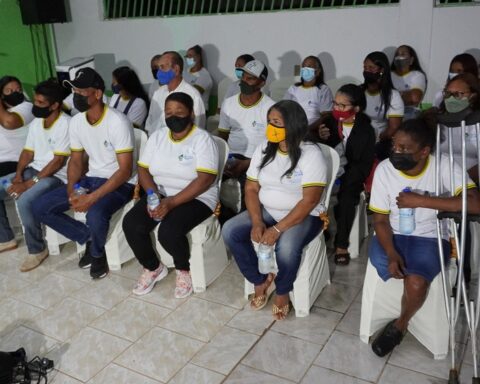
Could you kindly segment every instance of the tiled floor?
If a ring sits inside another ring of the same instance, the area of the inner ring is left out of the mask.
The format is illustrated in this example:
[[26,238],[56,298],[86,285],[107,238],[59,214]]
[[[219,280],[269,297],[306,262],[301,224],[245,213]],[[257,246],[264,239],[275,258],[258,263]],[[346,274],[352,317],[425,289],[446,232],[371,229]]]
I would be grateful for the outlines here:
[[[183,300],[173,299],[174,277],[173,272],[148,295],[138,298],[130,293],[141,267],[134,261],[127,263],[122,269],[99,281],[91,281],[87,271],[77,268],[73,244],[66,244],[60,256],[50,256],[40,268],[25,274],[18,272],[18,267],[26,252],[25,246],[0,255],[0,350],[12,350],[24,345],[29,356],[45,355],[54,360],[57,370],[49,375],[55,384],[164,383],[179,384],[226,383],[251,384],[265,383],[340,384],[447,383],[449,360],[438,361],[409,334],[390,357],[379,358],[358,338],[361,303],[361,291],[366,262],[365,256],[353,261],[348,267],[331,266],[332,284],[326,287],[313,306],[309,318],[296,318],[292,314],[283,322],[273,322],[269,305],[259,313],[249,310],[243,297],[243,278],[233,261],[221,276],[205,292]],[[471,354],[466,352],[461,374],[464,382],[470,382],[473,368]],[[459,349],[463,354],[467,347],[459,343]]]

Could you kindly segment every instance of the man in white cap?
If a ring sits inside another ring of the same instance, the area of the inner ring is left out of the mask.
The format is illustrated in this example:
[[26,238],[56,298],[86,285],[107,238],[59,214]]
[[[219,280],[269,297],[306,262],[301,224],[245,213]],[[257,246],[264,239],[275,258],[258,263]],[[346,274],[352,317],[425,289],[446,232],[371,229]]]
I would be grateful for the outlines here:
[[246,176],[246,172],[250,164],[251,157],[255,149],[265,138],[265,134],[267,123],[267,113],[269,109],[275,102],[261,91],[265,84],[268,74],[268,70],[264,64],[258,60],[253,60],[246,63],[242,69],[243,73],[240,83],[240,93],[228,98],[222,103],[220,116],[219,129],[219,136],[228,141],[230,152],[234,159],[225,170],[225,176],[238,179],[241,185],[242,195],[242,207],[244,207],[243,189]]
[[[104,81],[96,71],[90,68],[84,68],[77,71],[74,81],[63,81],[73,88],[75,108],[81,112],[71,119],[69,129],[71,157],[67,169],[67,184],[42,195],[32,207],[35,218],[68,238],[86,246],[85,253],[79,262],[79,268],[90,268],[90,276],[95,279],[107,276],[108,268],[105,251],[105,246],[111,216],[132,198],[136,175],[133,166],[134,136],[132,125],[123,113],[103,103]],[[86,212],[86,223],[77,220],[66,214],[70,208],[77,212]],[[85,175],[85,169],[84,154],[88,155],[88,171]]]

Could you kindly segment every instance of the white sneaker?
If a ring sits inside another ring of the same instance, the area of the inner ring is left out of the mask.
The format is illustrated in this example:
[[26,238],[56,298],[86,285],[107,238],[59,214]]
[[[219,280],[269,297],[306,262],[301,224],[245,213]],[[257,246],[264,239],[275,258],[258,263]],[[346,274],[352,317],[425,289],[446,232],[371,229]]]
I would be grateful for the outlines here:
[[12,240],[5,242],[1,242],[0,245],[0,252],[2,252],[10,250],[17,248],[18,245],[15,239],[12,239]]
[[154,287],[155,283],[161,280],[168,275],[168,269],[164,265],[160,263],[160,266],[156,270],[152,271],[145,269],[137,282],[134,287],[132,292],[137,295],[144,295],[149,293]]
[[193,291],[191,276],[189,271],[180,270],[176,270],[176,279],[175,298],[180,299],[187,297],[191,295]]

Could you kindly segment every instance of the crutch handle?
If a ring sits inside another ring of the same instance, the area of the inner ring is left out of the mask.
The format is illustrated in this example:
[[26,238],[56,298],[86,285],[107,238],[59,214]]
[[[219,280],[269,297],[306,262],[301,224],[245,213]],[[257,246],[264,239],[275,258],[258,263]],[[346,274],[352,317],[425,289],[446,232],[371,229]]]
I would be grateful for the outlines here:
[[457,128],[461,126],[461,122],[465,120],[471,113],[472,115],[472,109],[470,108],[466,108],[466,109],[456,113],[449,113],[447,112],[440,114],[437,115],[438,123],[443,125],[449,128]]
[[[462,219],[462,213],[460,212],[439,212],[437,216],[438,220],[449,219],[454,219],[455,223],[460,223]],[[480,215],[467,214],[467,222],[476,222],[480,223]]]

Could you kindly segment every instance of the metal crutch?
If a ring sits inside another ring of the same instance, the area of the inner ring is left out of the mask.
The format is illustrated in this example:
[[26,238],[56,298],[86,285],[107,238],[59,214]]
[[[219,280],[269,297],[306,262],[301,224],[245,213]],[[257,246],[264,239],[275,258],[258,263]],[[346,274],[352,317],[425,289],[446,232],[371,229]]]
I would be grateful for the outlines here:
[[[436,139],[437,149],[435,154],[436,176],[436,196],[441,196],[443,192],[441,185],[441,163],[440,143],[441,139],[441,125],[445,126],[447,131],[448,155],[450,179],[450,195],[453,196],[455,191],[455,183],[453,171],[454,164],[453,149],[452,145],[453,141],[452,129],[458,129],[460,124],[462,143],[462,206],[461,213],[443,212],[437,212],[437,237],[446,310],[449,326],[451,361],[448,384],[458,384],[458,370],[456,366],[455,341],[455,333],[459,315],[461,299],[463,298],[464,303],[468,303],[466,288],[463,274],[463,270],[465,249],[465,239],[467,220],[467,198],[466,193],[467,189],[466,168],[465,131],[465,118],[472,112],[469,109],[455,114],[445,114],[439,116],[439,123],[437,127],[437,135]],[[444,255],[442,241],[442,228],[441,223],[445,218],[448,221],[453,233],[458,256],[457,291],[455,295],[450,295],[451,289],[446,273],[444,265]],[[467,308],[465,312],[467,320],[467,324],[470,324],[470,312]],[[459,239],[456,221],[460,223],[461,232]]]

